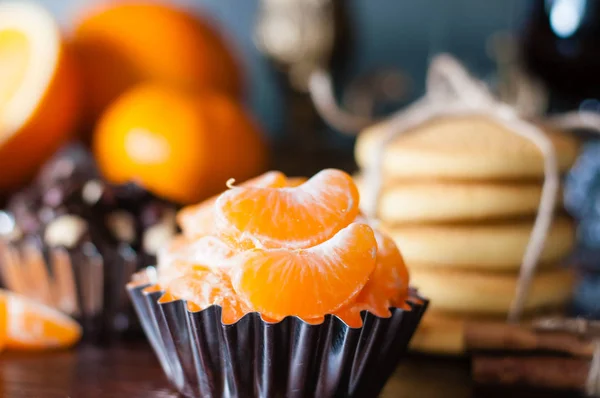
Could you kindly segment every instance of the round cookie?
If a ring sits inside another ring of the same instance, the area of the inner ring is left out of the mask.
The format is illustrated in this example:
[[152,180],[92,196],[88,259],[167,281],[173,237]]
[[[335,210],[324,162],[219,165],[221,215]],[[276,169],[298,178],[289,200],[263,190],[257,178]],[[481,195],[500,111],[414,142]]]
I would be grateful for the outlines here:
[[[543,177],[543,158],[536,146],[526,139],[518,136],[485,116],[461,116],[435,119],[398,138],[388,145],[384,154],[383,165],[385,175],[409,179],[435,178],[477,180],[538,178]],[[364,168],[372,162],[376,154],[377,145],[386,133],[392,121],[388,120],[371,127],[359,135],[355,150],[355,155],[359,166]],[[574,163],[578,151],[578,145],[575,139],[545,128],[556,149],[560,170],[565,171]]]
[[[439,355],[464,355],[466,350],[465,337],[465,331],[469,322],[506,323],[506,317],[476,317],[465,315],[460,315],[428,310],[424,315],[418,328],[410,343],[410,350],[417,351],[423,353]],[[522,323],[529,323],[536,317],[531,314],[527,314],[522,321]]]
[[448,315],[429,310],[424,315],[410,343],[410,349],[424,353],[443,355],[461,355],[465,353],[465,349],[464,332],[466,319],[464,317]]
[[[528,243],[533,225],[532,220],[507,224],[502,223],[494,224],[432,225],[383,226],[386,231],[398,245],[409,268],[413,269],[428,268],[458,268],[496,271],[516,270],[520,267],[525,248]],[[575,243],[575,229],[571,220],[565,217],[557,217],[550,230],[540,260],[541,264],[550,264],[560,260],[570,253]]]
[[460,355],[465,353],[465,343],[464,339],[465,331],[465,318],[456,316],[451,316],[433,311],[427,311],[423,316],[418,328],[410,342],[410,349],[416,351],[430,354],[447,355]]
[[[411,271],[411,284],[417,288],[421,294],[429,298],[431,309],[459,314],[502,315],[508,314],[516,289],[518,276],[514,274],[485,273],[469,271],[416,269]],[[544,309],[552,309],[564,306],[571,298],[575,281],[573,273],[569,269],[560,268],[538,272],[534,278],[524,307],[524,311],[534,311]]]
[[[536,182],[510,183],[500,182],[496,183],[486,182],[479,183],[434,181],[414,182],[410,181],[391,181],[385,183],[380,195],[378,214],[379,218],[388,224],[445,222],[458,221],[476,221],[532,215],[537,212],[540,200],[542,185]],[[362,197],[366,187],[360,176],[355,178]],[[558,198],[560,205],[562,195]]]

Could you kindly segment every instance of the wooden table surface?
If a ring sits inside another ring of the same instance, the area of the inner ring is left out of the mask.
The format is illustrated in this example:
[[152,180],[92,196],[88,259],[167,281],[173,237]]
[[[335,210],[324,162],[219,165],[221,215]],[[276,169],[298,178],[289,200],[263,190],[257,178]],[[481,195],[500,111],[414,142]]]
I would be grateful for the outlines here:
[[[170,387],[150,347],[143,340],[133,343],[124,343],[103,348],[96,346],[86,345],[67,351],[44,353],[16,353],[4,352],[0,357],[0,397],[7,398],[154,398],[179,397]],[[467,360],[444,359],[416,356],[412,356],[404,360],[382,394],[383,398],[458,398],[479,396],[484,397],[540,397],[551,398],[548,394],[536,392],[514,391],[507,392],[494,388],[478,389],[472,386],[469,376],[469,369]],[[573,397],[573,393],[561,396]]]

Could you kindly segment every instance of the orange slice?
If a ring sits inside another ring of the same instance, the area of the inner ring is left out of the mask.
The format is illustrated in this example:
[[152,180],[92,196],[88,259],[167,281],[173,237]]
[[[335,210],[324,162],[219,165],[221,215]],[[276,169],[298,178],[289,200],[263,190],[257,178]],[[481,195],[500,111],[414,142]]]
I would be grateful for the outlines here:
[[248,187],[234,187],[220,196],[215,205],[215,216],[218,233],[230,241],[243,248],[261,247],[270,248],[309,248],[327,240],[352,222],[358,214],[359,196],[356,186],[349,175],[339,170],[329,169],[320,172],[304,183],[296,187],[272,188]]
[[298,250],[280,249],[254,249],[242,252],[235,259],[240,262],[231,270],[233,287],[242,300],[250,307],[271,319],[281,319],[292,314],[305,319],[315,318],[334,312],[352,300],[364,286],[375,266],[377,245],[372,229],[364,224],[352,224],[337,233],[332,239],[311,248]]
[[167,294],[158,301],[164,303],[177,299],[186,300],[190,311],[200,311],[214,305],[219,305],[222,309],[222,319],[223,323],[228,324],[234,323],[246,314],[252,311],[238,299],[231,285],[231,282],[225,273],[197,267],[191,272],[182,277],[170,281],[164,288]]
[[80,325],[74,320],[61,312],[5,290],[0,290],[0,329],[1,345],[8,349],[29,350],[37,350],[69,347],[79,341],[82,331]]
[[0,169],[3,173],[0,177],[0,191],[13,188],[24,182],[35,173],[38,167],[54,153],[71,136],[79,115],[79,84],[75,67],[58,25],[49,13],[42,7],[32,2],[13,1],[0,4]]
[[[213,207],[219,195],[216,195],[198,204],[185,207],[177,214],[177,221],[186,237],[191,238],[202,236],[211,233],[214,229],[214,216]],[[283,173],[276,171],[270,171],[255,178],[251,179],[240,185],[242,187],[250,186],[259,187],[272,187],[274,188],[286,186],[286,178]]]

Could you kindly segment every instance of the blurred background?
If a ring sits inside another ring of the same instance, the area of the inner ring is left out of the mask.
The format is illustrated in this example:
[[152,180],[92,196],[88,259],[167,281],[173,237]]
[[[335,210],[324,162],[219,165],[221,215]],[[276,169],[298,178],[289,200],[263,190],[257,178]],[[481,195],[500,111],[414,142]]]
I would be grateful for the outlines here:
[[[382,70],[401,68],[410,82],[401,99],[406,103],[423,94],[425,72],[431,55],[445,50],[456,55],[480,76],[492,78],[496,71],[496,63],[490,50],[490,42],[495,34],[520,31],[524,26],[528,12],[545,2],[536,0],[520,1],[516,0],[480,2],[475,0],[458,0],[450,2],[442,0],[429,0],[418,2],[407,0],[392,1],[388,0],[351,0],[334,2],[341,11],[336,16],[336,22],[343,27],[336,46],[340,49],[333,74],[338,92],[359,77]],[[278,71],[256,44],[256,32],[263,12],[267,13],[273,1],[197,0],[171,0],[170,3],[186,8],[193,12],[208,16],[217,23],[241,57],[248,85],[247,102],[273,140],[282,139],[286,133],[286,121],[290,113],[287,103],[286,90]],[[98,0],[40,0],[56,17],[68,31],[79,14]],[[330,133],[329,137],[331,145],[351,151],[352,140]],[[295,24],[292,19],[288,25],[291,30]],[[280,0],[281,4],[298,2]],[[319,23],[318,17],[314,17],[313,23]],[[328,1],[316,1],[311,3],[328,3]],[[331,23],[326,19],[323,23]]]
[[[446,52],[458,58],[475,76],[486,82],[500,99],[513,105],[526,117],[535,121],[549,114],[581,109],[600,111],[600,3],[593,0],[249,0],[170,0],[140,2],[101,0],[43,0],[27,2],[0,0],[0,170],[0,192],[8,211],[0,216],[0,233],[19,241],[21,234],[42,236],[56,217],[74,212],[86,218],[124,208],[133,215],[134,232],[110,237],[148,256],[151,264],[156,251],[147,231],[156,224],[169,226],[152,236],[169,237],[175,233],[174,210],[205,199],[222,190],[228,177],[242,182],[273,167],[292,175],[310,175],[325,167],[337,167],[355,173],[354,147],[356,134],[370,123],[406,106],[424,94],[426,71],[433,55]],[[600,148],[589,131],[568,133],[584,139],[582,155],[566,178],[565,205],[571,216],[579,219],[577,261],[587,273],[581,299],[576,300],[580,312],[597,316],[598,307],[585,304],[600,301],[600,283],[594,271],[600,264]],[[100,189],[89,181],[104,183]],[[106,238],[91,236],[95,243]],[[69,158],[68,168],[60,159]]]

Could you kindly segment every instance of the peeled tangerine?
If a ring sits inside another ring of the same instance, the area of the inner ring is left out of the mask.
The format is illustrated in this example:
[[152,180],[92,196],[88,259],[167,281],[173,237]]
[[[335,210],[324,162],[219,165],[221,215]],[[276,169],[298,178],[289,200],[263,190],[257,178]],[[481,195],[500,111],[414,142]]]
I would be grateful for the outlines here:
[[[223,306],[223,322],[234,322],[248,312],[259,312],[265,320],[276,322],[288,316],[297,316],[311,323],[320,322],[326,314],[335,314],[352,327],[362,326],[361,311],[366,310],[378,316],[387,317],[391,306],[403,307],[408,294],[408,274],[399,250],[390,238],[371,228],[359,214],[359,197],[353,181],[346,173],[336,170],[324,170],[307,181],[303,179],[288,179],[280,173],[269,173],[230,190],[200,205],[184,209],[178,217],[185,234],[176,240],[159,260],[160,284],[167,292],[162,301],[185,299],[194,310],[201,310],[215,304]],[[194,224],[199,220],[216,220],[214,227]]]
[[[177,216],[177,221],[182,229],[184,235],[189,238],[200,237],[212,232],[214,232],[214,205],[219,195],[210,198],[198,204],[187,206],[180,211]],[[282,172],[272,171],[264,174],[258,177],[251,179],[239,186],[243,187],[247,187],[251,186],[255,187],[278,188],[286,186],[287,182],[285,175]]]
[[304,318],[312,318],[334,312],[352,300],[366,284],[375,266],[377,250],[376,242],[371,228],[363,224],[352,224],[328,241],[308,249],[295,250],[281,249],[255,249],[243,252],[238,258],[240,264],[232,272],[232,283],[236,291],[244,301],[250,304],[254,309],[270,318],[279,319],[291,314]]
[[244,315],[253,311],[238,299],[232,287],[229,278],[223,273],[208,269],[196,268],[195,271],[186,275],[172,280],[162,286],[169,293],[161,298],[161,302],[166,302],[170,301],[174,298],[188,301],[188,309],[191,311],[198,311],[209,307],[216,304],[222,308],[222,321],[226,324],[234,323]]
[[162,281],[165,282],[183,275],[189,271],[193,271],[196,267],[213,269],[224,268],[231,266],[233,258],[236,254],[234,250],[219,239],[211,235],[207,235],[192,241],[183,236],[177,236],[165,247],[159,251],[157,257],[158,271]]
[[73,319],[56,310],[4,290],[0,290],[0,348],[19,350],[38,350],[67,347],[73,345],[80,339],[82,332],[80,325]]

